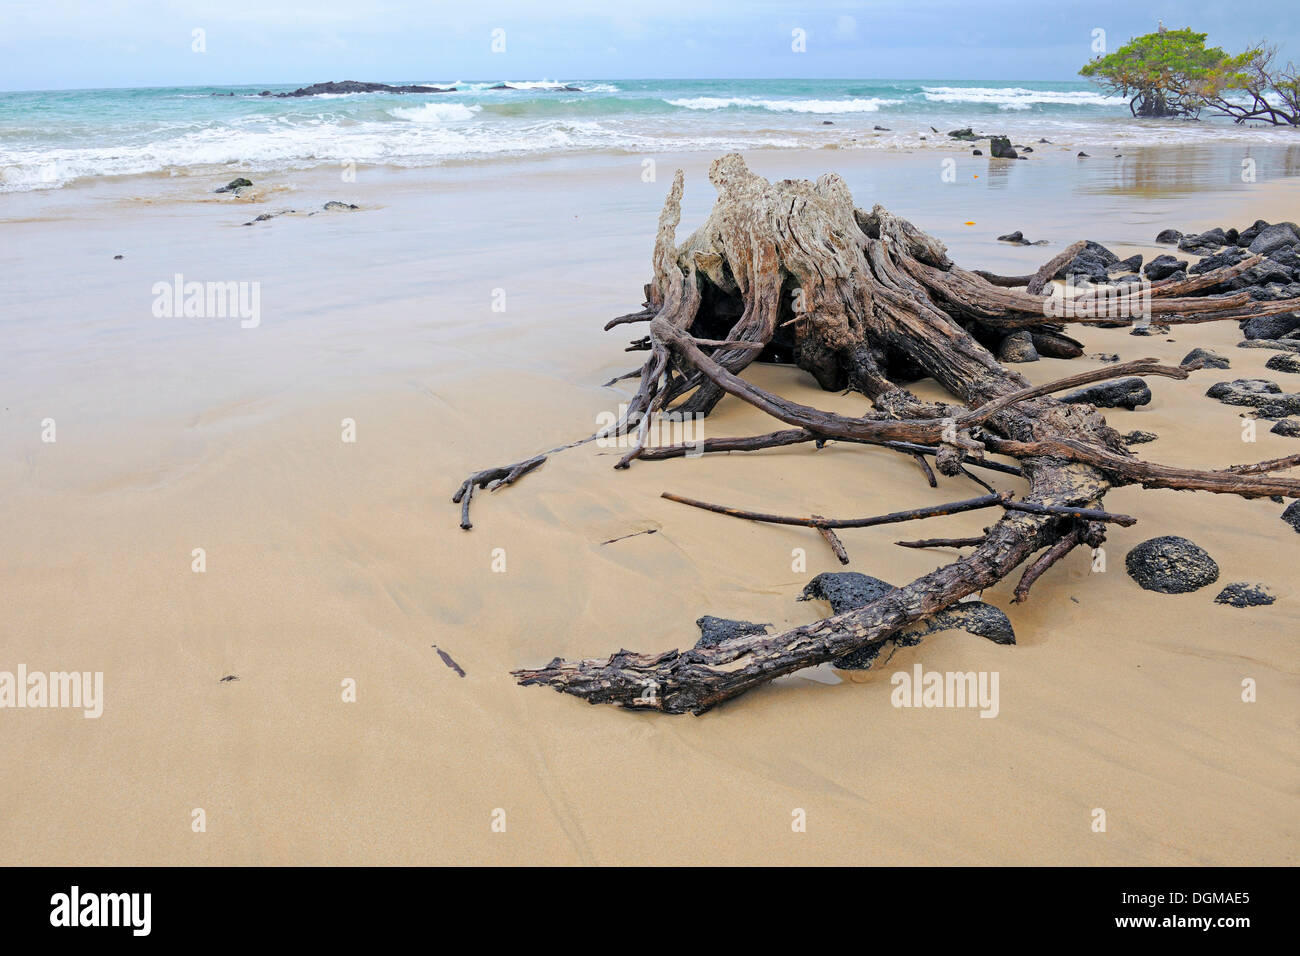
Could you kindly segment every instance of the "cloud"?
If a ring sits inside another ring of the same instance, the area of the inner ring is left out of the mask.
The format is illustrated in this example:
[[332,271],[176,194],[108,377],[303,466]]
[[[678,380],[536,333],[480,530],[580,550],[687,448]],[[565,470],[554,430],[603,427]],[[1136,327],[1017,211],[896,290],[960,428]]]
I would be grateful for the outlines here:
[[[1127,0],[986,0],[978,5],[965,0],[807,0],[794,6],[786,0],[549,0],[502,0],[474,5],[458,0],[119,0],[0,0],[0,89],[310,82],[345,75],[378,80],[420,79],[435,75],[474,78],[565,76],[572,79],[659,77],[785,77],[998,79],[1073,79],[1078,66],[1090,59],[1091,30],[1103,27],[1113,45],[1154,29],[1157,18],[1210,32],[1210,42],[1232,49],[1263,38],[1283,46],[1283,59],[1300,57],[1300,26],[1292,12],[1294,0],[1260,0],[1230,9],[1219,0],[1157,0],[1144,7]],[[807,54],[791,59],[791,15],[809,36]],[[207,29],[208,54],[191,55],[188,36],[195,26]],[[498,26],[508,30],[508,53],[490,53],[489,32]],[[127,44],[137,48],[137,56],[121,55]]]

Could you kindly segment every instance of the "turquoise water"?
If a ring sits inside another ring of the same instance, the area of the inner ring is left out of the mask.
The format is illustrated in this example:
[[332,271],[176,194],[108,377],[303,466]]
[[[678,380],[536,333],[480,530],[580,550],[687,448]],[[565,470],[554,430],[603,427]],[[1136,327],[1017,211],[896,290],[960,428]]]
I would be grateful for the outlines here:
[[421,94],[357,94],[285,99],[261,96],[259,86],[0,93],[0,191],[56,188],[93,177],[148,174],[181,175],[222,167],[250,171],[287,170],[342,163],[421,166],[550,152],[614,151],[628,153],[705,150],[820,147],[906,149],[952,145],[934,132],[965,126],[1027,142],[1045,138],[1058,145],[1078,148],[1245,141],[1254,144],[1300,144],[1295,130],[1245,129],[1223,121],[1135,120],[1123,99],[1107,96],[1088,83],[843,80],[606,80],[511,83],[517,89],[491,90],[498,81],[391,80],[457,87],[457,92]]

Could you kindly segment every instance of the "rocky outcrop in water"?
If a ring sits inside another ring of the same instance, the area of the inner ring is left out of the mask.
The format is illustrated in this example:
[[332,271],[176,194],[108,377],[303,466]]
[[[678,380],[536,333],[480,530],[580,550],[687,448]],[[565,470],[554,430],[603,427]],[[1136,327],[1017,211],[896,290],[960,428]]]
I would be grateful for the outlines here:
[[241,189],[248,188],[254,184],[245,177],[239,177],[232,180],[224,186],[219,187],[214,190],[215,193],[224,193],[231,192],[237,195]]
[[1031,241],[1025,238],[1021,231],[1017,230],[1012,233],[996,237],[1000,241],[1023,245],[1043,245],[1047,244],[1047,240],[1043,240]]
[[380,83],[352,81],[330,81],[300,88],[290,92],[273,93],[268,90],[261,91],[258,95],[265,97],[287,98],[304,97],[326,94],[375,93],[410,94],[455,92],[457,87],[448,87],[444,88],[427,85],[406,85],[396,86]]
[[517,90],[526,89],[531,92],[535,91],[548,92],[584,92],[581,88],[568,85],[553,87],[546,86],[542,87],[530,87],[526,88],[513,86],[509,84],[502,83],[491,86],[487,89],[496,91],[507,90]]
[[1019,158],[1018,154],[1012,146],[1008,137],[1004,136],[994,136],[990,138],[990,155],[995,158],[1000,158],[1015,159]]

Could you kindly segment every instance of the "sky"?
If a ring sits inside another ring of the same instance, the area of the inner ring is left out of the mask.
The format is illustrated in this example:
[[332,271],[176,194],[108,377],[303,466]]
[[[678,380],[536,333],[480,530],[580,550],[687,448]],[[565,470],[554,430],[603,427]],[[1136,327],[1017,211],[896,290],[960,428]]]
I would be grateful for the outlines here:
[[[1070,80],[1092,55],[1093,30],[1102,29],[1110,50],[1164,22],[1169,29],[1188,26],[1209,34],[1208,42],[1232,50],[1263,40],[1280,46],[1284,57],[1300,58],[1300,4],[1293,0],[1156,0],[1147,4],[1123,0],[879,0],[872,2],[737,0],[530,0],[309,0],[0,0],[0,90],[205,85],[305,84],[327,80],[415,81],[658,78],[863,78],[983,80]],[[795,52],[795,30],[803,31],[805,51]]]

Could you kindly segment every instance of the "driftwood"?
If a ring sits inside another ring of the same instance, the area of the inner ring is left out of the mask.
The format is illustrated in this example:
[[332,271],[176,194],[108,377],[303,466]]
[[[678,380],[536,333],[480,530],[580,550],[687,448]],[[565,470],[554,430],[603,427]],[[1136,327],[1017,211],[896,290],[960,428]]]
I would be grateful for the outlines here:
[[980,545],[984,542],[986,535],[959,538],[935,538],[910,541],[900,541],[894,542],[898,546],[913,549],[948,548],[957,548]]
[[[740,635],[706,647],[566,661],[514,672],[521,684],[544,684],[587,700],[670,713],[701,713],[766,681],[888,640],[901,629],[993,585],[1029,561],[1014,597],[1023,601],[1035,580],[1073,548],[1100,543],[1105,521],[1134,522],[1100,507],[1108,489],[1127,484],[1240,495],[1300,497],[1300,480],[1269,474],[1297,463],[1292,459],[1206,471],[1141,462],[1093,405],[1064,403],[1051,395],[1070,387],[1124,376],[1185,378],[1192,370],[1141,360],[1035,387],[997,361],[985,343],[1024,327],[1058,335],[1064,322],[1124,324],[1140,316],[1053,316],[1043,291],[1065,255],[1055,257],[1019,288],[1009,280],[993,282],[950,262],[944,245],[881,207],[859,210],[839,176],[771,183],[749,171],[738,154],[716,159],[709,174],[719,196],[709,218],[680,245],[676,239],[684,177],[677,172],[659,221],[645,307],[607,325],[649,321],[648,335],[638,343],[649,352],[625,418],[609,431],[635,429],[635,441],[616,467],[695,452],[738,452],[833,441],[879,446],[928,460],[941,475],[973,477],[969,467],[1023,476],[1029,488],[1019,499],[1000,491],[984,498],[1003,513],[982,537],[908,542],[908,546],[972,546],[971,553],[853,610],[779,634]],[[1249,260],[1211,273],[1152,285],[1143,317],[1166,323],[1201,322],[1300,310],[1300,299],[1254,303],[1246,293],[1200,296],[1249,267]],[[763,436],[711,439],[696,446],[646,447],[647,425],[661,411],[707,414],[726,394],[761,409],[788,427]],[[792,361],[828,390],[854,390],[872,403],[861,417],[848,417],[805,406],[758,388],[739,375],[752,362],[773,356]],[[462,526],[468,528],[473,489],[508,485],[543,464],[545,454],[476,473],[461,484]],[[815,527],[836,548],[835,528],[864,526],[890,519],[792,518],[743,512],[742,517]],[[956,398],[952,405],[924,402],[895,382],[930,376]],[[1102,300],[1101,292],[1084,292],[1078,301]],[[729,514],[735,510],[686,501]]]

